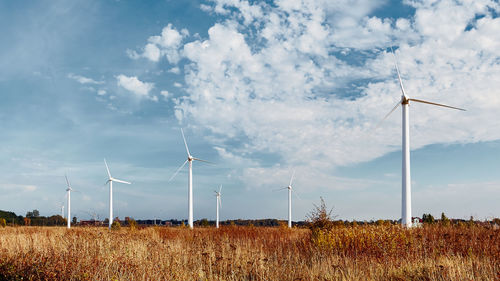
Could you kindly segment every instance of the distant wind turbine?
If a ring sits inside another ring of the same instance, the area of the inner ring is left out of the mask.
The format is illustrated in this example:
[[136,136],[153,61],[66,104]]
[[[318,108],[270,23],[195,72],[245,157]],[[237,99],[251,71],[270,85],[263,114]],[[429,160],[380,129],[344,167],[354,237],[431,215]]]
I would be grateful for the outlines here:
[[409,105],[410,101],[433,105],[443,107],[464,111],[465,109],[455,107],[436,103],[418,99],[409,98],[405,91],[399,70],[396,57],[393,50],[392,52],[394,57],[396,70],[401,91],[402,94],[401,99],[395,106],[382,120],[384,120],[401,105],[402,107],[402,180],[402,208],[401,223],[403,226],[412,227],[411,199],[411,188],[410,165],[410,146],[409,123]]
[[188,184],[188,224],[190,228],[193,228],[193,204],[192,171],[192,161],[194,160],[202,162],[211,163],[211,162],[197,158],[193,157],[190,153],[188,147],[182,128],[181,127],[181,132],[184,142],[187,154],[187,159],[176,171],[169,180],[169,182],[174,178],[185,165],[185,164],[189,162]]
[[[277,190],[281,190],[288,189],[288,227],[291,228],[292,226],[292,192],[294,192],[293,188],[292,187],[292,182],[294,177],[295,171],[292,174],[289,185],[286,187],[280,188]],[[298,197],[296,193],[294,195]]]
[[61,206],[61,217],[64,218],[64,203],[62,203]]
[[[67,190],[66,188],[67,194],[67,228],[69,229],[71,226],[71,219],[70,221],[71,215],[71,191],[73,191],[66,174],[65,177],[67,184]],[[64,210],[64,206],[63,205],[62,210]]]
[[112,190],[113,186],[113,182],[115,182],[127,184],[132,184],[129,182],[113,178],[110,173],[110,172],[109,168],[105,159],[104,160],[108,176],[108,180],[107,180],[106,184],[109,183],[109,229],[111,229],[111,226],[113,222],[113,194]]
[[219,228],[219,207],[221,207],[221,192],[222,186],[221,184],[218,193],[215,189],[214,191],[216,195],[216,228]]

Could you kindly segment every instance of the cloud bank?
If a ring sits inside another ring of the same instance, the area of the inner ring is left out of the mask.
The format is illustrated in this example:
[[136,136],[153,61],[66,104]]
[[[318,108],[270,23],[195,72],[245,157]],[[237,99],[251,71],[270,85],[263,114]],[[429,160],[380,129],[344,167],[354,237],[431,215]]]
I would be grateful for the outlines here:
[[277,158],[282,166],[271,169],[258,164],[243,171],[241,176],[263,173],[268,177],[283,167],[294,166],[302,168],[326,180],[334,168],[372,160],[385,154],[400,149],[401,123],[398,110],[375,131],[375,126],[400,98],[390,47],[395,47],[407,93],[413,97],[467,108],[465,113],[418,104],[411,105],[412,150],[434,143],[465,143],[500,139],[500,121],[496,118],[500,100],[498,89],[500,85],[500,17],[500,4],[496,1],[403,1],[416,12],[408,17],[399,18],[375,16],[376,10],[387,3],[383,1],[276,0],[271,4],[260,1],[230,0],[213,0],[201,8],[222,18],[209,28],[207,38],[188,38],[188,31],[177,31],[170,23],[159,36],[151,36],[141,56],[157,62],[163,56],[174,68],[181,58],[186,60],[184,75],[187,95],[176,99],[176,116],[183,123],[207,129],[216,145],[224,148],[222,156],[228,159],[239,157],[258,160],[259,155],[266,154]]

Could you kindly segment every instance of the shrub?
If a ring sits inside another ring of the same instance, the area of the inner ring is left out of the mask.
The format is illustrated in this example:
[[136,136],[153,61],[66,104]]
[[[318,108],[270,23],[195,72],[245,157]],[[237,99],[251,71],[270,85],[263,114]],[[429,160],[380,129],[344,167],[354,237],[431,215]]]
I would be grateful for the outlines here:
[[121,225],[119,221],[118,220],[114,220],[111,226],[111,229],[114,230],[119,230],[121,227]]
[[315,205],[314,204],[314,209],[312,210],[310,214],[307,215],[307,220],[308,220],[310,224],[310,228],[313,230],[318,229],[329,229],[333,227],[332,219],[332,215],[331,214],[333,210],[333,208],[328,211],[326,204],[323,199],[324,198],[320,197],[321,202],[319,206]]
[[130,229],[136,229],[138,224],[137,223],[133,218],[132,218],[128,220],[128,222]]
[[6,220],[4,218],[0,218],[0,225],[1,227],[5,227],[6,225]]

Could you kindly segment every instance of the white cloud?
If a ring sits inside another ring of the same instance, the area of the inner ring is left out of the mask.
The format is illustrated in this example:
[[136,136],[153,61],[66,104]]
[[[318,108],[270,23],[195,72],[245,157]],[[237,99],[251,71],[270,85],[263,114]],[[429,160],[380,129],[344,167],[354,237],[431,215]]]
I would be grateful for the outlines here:
[[0,185],[0,189],[11,192],[17,192],[21,191],[26,192],[32,192],[36,190],[37,190],[37,186],[33,185],[17,184],[13,184],[7,183],[9,184],[2,184]]
[[165,101],[166,100],[170,97],[170,93],[168,91],[164,90],[163,89],[160,93],[160,95],[164,97]]
[[154,97],[150,96],[150,91],[154,88],[154,84],[152,83],[144,82],[140,81],[137,77],[134,76],[130,77],[121,74],[116,77],[117,79],[117,85],[121,87],[122,87],[135,95],[136,97],[140,98],[144,98],[153,99],[154,101]]
[[173,85],[178,88],[184,87],[183,86],[181,83],[177,82],[176,81]]
[[101,81],[97,81],[93,79],[78,75],[72,74],[74,73],[69,73],[67,76],[67,77],[76,81],[80,83],[81,84],[102,84],[105,82]]
[[106,95],[107,91],[106,93],[106,90],[102,89],[99,89],[97,92],[98,95],[101,96]]
[[183,39],[189,35],[189,32],[185,29],[178,31],[177,29],[173,28],[171,24],[166,25],[163,29],[160,36],[153,36],[149,37],[148,42],[143,49],[143,52],[140,54],[135,51],[129,50],[127,52],[132,59],[145,58],[154,62],[158,62],[164,56],[170,63],[175,64],[180,60],[181,56],[179,53],[179,48],[181,45]]
[[170,73],[179,74],[180,72],[180,71],[179,67],[174,67],[169,70]]

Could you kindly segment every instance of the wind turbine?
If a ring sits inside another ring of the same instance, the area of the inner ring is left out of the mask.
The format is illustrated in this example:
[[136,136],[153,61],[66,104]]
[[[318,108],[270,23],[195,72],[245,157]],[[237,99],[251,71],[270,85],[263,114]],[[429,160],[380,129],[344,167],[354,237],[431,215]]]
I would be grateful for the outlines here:
[[111,226],[113,222],[113,193],[112,195],[113,182],[115,182],[127,184],[132,184],[129,182],[113,178],[110,173],[110,172],[109,168],[105,159],[104,160],[108,176],[108,180],[107,180],[106,184],[109,183],[109,229],[111,229]]
[[409,98],[405,91],[399,70],[396,57],[391,47],[392,53],[394,57],[396,70],[401,91],[402,94],[401,99],[395,106],[382,120],[384,120],[401,105],[402,107],[402,205],[401,224],[406,227],[412,227],[411,200],[411,188],[410,165],[410,146],[409,123],[409,106],[410,102],[415,102],[427,104],[464,111],[465,109],[455,107],[413,98]]
[[221,184],[218,193],[215,189],[214,191],[216,195],[216,228],[219,228],[219,207],[221,207],[221,192],[222,186]]
[[192,180],[192,164],[193,160],[199,161],[202,162],[211,163],[211,162],[197,158],[193,157],[190,153],[188,147],[182,128],[181,127],[181,132],[184,142],[187,154],[187,159],[176,171],[169,180],[169,182],[172,180],[185,165],[185,164],[189,162],[188,184],[188,224],[191,229],[193,228],[193,201]]
[[71,214],[71,191],[73,191],[73,189],[72,189],[68,179],[66,174],[65,177],[67,184],[67,190],[66,188],[67,194],[67,228],[69,229],[71,226],[71,220],[70,222]]
[[[281,190],[288,189],[288,227],[291,228],[292,226],[292,193],[293,189],[292,186],[292,182],[294,177],[295,171],[292,174],[289,185],[286,187],[280,188],[276,190]],[[296,193],[295,195],[298,197]]]

